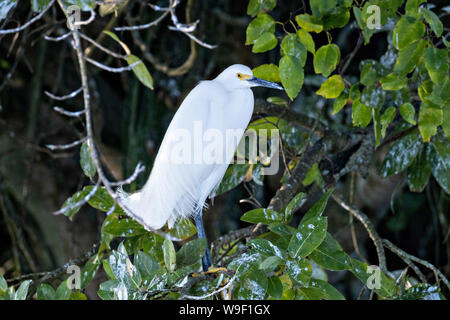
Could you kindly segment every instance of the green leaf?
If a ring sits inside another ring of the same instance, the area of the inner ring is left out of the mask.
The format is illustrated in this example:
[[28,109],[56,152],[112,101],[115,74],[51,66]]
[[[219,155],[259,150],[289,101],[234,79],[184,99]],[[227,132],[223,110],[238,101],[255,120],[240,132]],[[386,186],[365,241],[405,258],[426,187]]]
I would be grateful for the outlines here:
[[254,76],[268,81],[275,82],[281,82],[278,66],[274,64],[264,64],[252,70]]
[[55,300],[56,298],[56,294],[54,289],[48,284],[44,283],[40,285],[39,285],[37,289],[37,299],[40,300]]
[[432,46],[427,48],[425,55],[425,66],[431,79],[435,84],[439,84],[443,82],[448,75],[448,50],[444,49],[438,49]]
[[343,91],[335,100],[333,104],[332,115],[334,115],[341,111],[344,106],[346,106],[348,99],[348,95],[346,92],[346,90]]
[[152,257],[148,254],[142,251],[138,251],[134,258],[134,264],[138,270],[141,275],[145,278],[146,276],[150,275],[155,271],[160,269],[160,266],[158,262]]
[[252,52],[257,53],[265,52],[274,48],[275,48],[278,42],[277,38],[275,37],[274,33],[269,32],[265,32],[255,41],[253,45]]
[[153,79],[144,63],[137,57],[131,54],[130,54],[126,56],[127,63],[130,65],[135,64],[133,63],[139,62],[138,64],[132,67],[132,69],[134,73],[140,82],[145,86],[153,90]]
[[177,221],[169,231],[169,234],[173,237],[177,238],[178,239],[184,240],[189,238],[196,234],[197,232],[195,225],[192,223],[190,219],[186,218],[179,218]]
[[388,107],[380,118],[381,128],[381,135],[384,139],[386,132],[387,128],[394,119],[396,114],[396,108],[392,106]]
[[371,118],[371,108],[362,103],[360,100],[357,100],[353,102],[352,109],[352,121],[354,126],[358,126],[364,128],[368,125],[369,125]]
[[174,246],[171,240],[165,239],[163,243],[163,250],[165,266],[169,272],[173,272],[175,270],[176,266],[176,254]]
[[338,46],[334,44],[330,44],[322,46],[318,49],[314,57],[313,64],[315,73],[320,74],[327,78],[335,69],[339,62],[340,58],[340,50]]
[[[327,282],[319,279],[311,279],[311,280],[308,285],[308,289],[312,289],[313,288],[319,290],[325,294],[325,299],[330,300],[345,300],[345,297],[335,288]],[[301,289],[304,290],[306,289]]]
[[273,210],[269,209],[261,208],[257,208],[259,209],[254,209],[245,213],[241,217],[241,221],[243,221],[256,224],[257,223],[269,224],[275,222],[279,222],[283,221],[283,216],[279,213]]
[[314,163],[310,168],[307,173],[305,177],[302,182],[303,186],[307,186],[315,182],[320,186],[324,185],[323,184],[323,179],[322,177],[317,163]]
[[267,293],[269,295],[275,299],[280,299],[283,293],[283,286],[281,281],[278,276],[273,276],[268,278],[268,282]]
[[[265,100],[268,102],[276,105],[283,106],[287,106],[288,104],[288,102],[284,99],[279,97],[273,96],[275,97],[269,97]],[[280,81],[281,83],[281,80]]]
[[326,98],[327,99],[333,99],[339,97],[339,96],[344,90],[345,86],[341,76],[339,75],[333,75],[324,82],[322,84],[320,88],[316,93]]
[[372,108],[372,112],[373,126],[374,130],[375,146],[377,147],[380,145],[381,141],[381,131],[380,112],[380,108]]
[[433,175],[439,184],[445,191],[448,194],[450,194],[450,145],[448,141],[436,141],[433,143],[431,143],[431,147],[429,159],[432,167],[432,171]]
[[433,31],[437,37],[441,37],[441,36],[443,32],[443,24],[440,20],[438,16],[433,12],[432,11],[425,8],[421,8],[420,10],[424,19],[430,26]]
[[347,25],[350,19],[350,12],[348,9],[340,7],[336,7],[331,13],[322,19],[324,27],[324,30],[329,30],[335,28],[342,28]]
[[327,217],[315,217],[310,219],[302,219],[302,220],[295,234],[293,235],[289,244],[288,251],[292,258],[300,257],[304,257],[308,255],[317,248],[324,239],[326,235],[327,225]]
[[303,68],[303,65],[304,67],[306,61],[307,51],[306,47],[299,41],[299,37],[295,34],[287,34],[283,39],[281,43],[281,54],[283,55],[287,55],[295,58],[299,60]]
[[[63,204],[61,209],[63,209],[67,207],[70,207],[76,203],[80,202],[80,201],[88,195],[91,189],[89,189],[86,187],[82,190],[77,192],[72,196],[67,199],[66,200]],[[64,212],[63,214],[69,218],[71,221],[73,217],[80,209],[81,205],[73,208]]]
[[441,126],[448,140],[450,141],[450,104],[447,104],[443,106],[443,122]]
[[381,176],[386,177],[393,174],[397,174],[401,172],[407,168],[413,161],[419,152],[421,143],[418,131],[415,131],[397,140],[392,146],[388,153],[385,157],[381,169]]
[[302,220],[308,220],[313,218],[320,217],[323,213],[327,205],[329,197],[334,190],[334,188],[332,188],[322,195],[322,196],[307,212],[304,216]]
[[69,300],[87,300],[87,299],[86,295],[80,292],[72,292],[69,297]]
[[207,244],[206,239],[199,238],[192,240],[184,245],[182,247],[176,254],[176,261],[179,266],[188,266],[200,262],[206,250]]
[[278,0],[250,0],[247,9],[247,14],[251,16],[255,16],[260,13],[270,11],[274,9],[276,5],[277,1]]
[[400,105],[399,112],[400,114],[406,122],[407,122],[414,125],[416,124],[415,115],[415,110],[414,106],[410,103],[406,103],[401,106]]
[[270,241],[266,239],[258,238],[254,239],[253,239],[248,242],[249,246],[255,250],[259,253],[266,256],[278,256],[279,258],[284,259],[285,257],[283,252],[279,247],[275,245]]
[[376,279],[376,271],[372,273],[369,273],[368,265],[365,263],[355,259],[351,259],[352,265],[353,267],[351,271],[356,276],[360,279],[362,283],[366,285],[370,283],[373,287],[373,290],[380,296],[388,298],[392,296],[395,292],[395,287],[393,281],[390,279],[383,273],[379,270],[380,279],[379,283],[379,287],[377,287],[377,282],[373,283],[371,280]]
[[343,250],[339,243],[327,232],[326,236],[322,243],[310,254],[310,258],[316,263],[326,269],[331,270],[348,270],[352,268],[351,261],[349,257]]
[[2,274],[0,274],[0,295],[3,291],[4,292],[8,290],[8,286],[6,281]]
[[286,207],[284,211],[284,218],[286,222],[290,220],[290,218],[299,207],[304,202],[303,200],[306,194],[301,192],[300,192],[292,199]]
[[314,16],[318,18],[319,19],[328,14],[335,8],[337,4],[337,0],[311,0],[310,3],[311,10]]
[[315,54],[315,44],[313,39],[310,33],[302,29],[298,29],[296,33],[299,38],[299,41],[305,46],[307,50],[313,54]]
[[391,73],[384,77],[384,78],[380,79],[380,83],[381,83],[383,89],[389,91],[394,91],[399,90],[403,88],[407,85],[407,80],[409,80],[405,77],[402,77],[395,73]]
[[232,164],[228,167],[222,180],[220,184],[216,189],[212,191],[210,197],[212,198],[217,196],[234,188],[238,185],[243,181],[248,170],[250,166],[247,162],[244,164]]
[[263,260],[259,266],[259,269],[264,271],[266,272],[270,272],[276,269],[281,262],[283,261],[280,257],[276,256],[270,256]]
[[83,267],[81,273],[80,286],[82,290],[86,288],[95,276],[99,268],[100,264],[101,263],[95,263],[92,261],[88,261]]
[[275,31],[275,22],[271,16],[265,13],[261,13],[249,24],[246,30],[246,45],[251,45],[255,43],[257,39],[267,32],[273,34]]
[[308,32],[312,32],[319,33],[323,30],[323,26],[322,22],[318,19],[308,14],[300,14],[295,17],[295,19],[299,26]]
[[266,276],[262,272],[258,271],[251,271],[241,281],[239,290],[238,295],[238,299],[249,300],[261,300],[265,297],[268,285],[268,280]]
[[310,262],[305,258],[298,258],[300,259],[292,260],[287,260],[286,263],[286,269],[288,274],[292,280],[293,280],[300,285],[306,285],[309,281],[311,279],[312,273],[312,267]]
[[429,142],[432,136],[434,136],[437,132],[437,127],[443,123],[443,112],[440,108],[428,103],[423,103],[420,108],[418,124],[421,135],[424,142]]
[[374,85],[372,86],[366,87],[362,90],[360,101],[361,99],[361,103],[371,108],[376,108],[378,109],[382,107],[384,103],[386,95],[386,92],[379,87]]
[[401,17],[398,21],[396,26],[393,31],[393,44],[396,49],[401,50],[407,47],[418,40],[422,38],[425,33],[425,26],[420,20],[410,16],[405,15]]
[[[113,3],[109,4],[105,3],[100,4],[99,9],[100,16],[103,17],[110,14],[115,13],[117,13],[121,9],[126,6],[129,0],[123,0],[125,1],[118,2],[114,1],[110,1]],[[76,1],[78,0],[74,0]]]
[[421,150],[417,157],[415,158],[413,162],[407,169],[407,176],[409,189],[413,192],[422,192],[427,184],[431,173],[430,155],[430,151],[431,147],[429,144],[422,144]]
[[287,93],[290,99],[293,100],[297,96],[300,91],[303,84],[304,76],[304,71],[302,66],[301,61],[291,56],[286,55],[281,58],[279,62],[279,66],[281,82]]
[[141,235],[147,232],[142,225],[133,219],[129,218],[117,219],[118,218],[111,215],[105,219],[105,221],[102,228],[102,232],[108,233],[114,236],[123,237],[130,237],[134,236]]
[[[109,194],[105,187],[100,187],[96,192],[89,200],[88,202],[90,206],[94,207],[94,208],[104,212],[108,212],[113,206],[114,205],[114,201],[110,195]],[[125,215],[125,213],[117,204],[113,212],[114,213]],[[83,192],[85,189],[88,193],[92,190],[93,186],[87,186],[83,188]]]
[[85,175],[89,177],[92,181],[92,179],[96,173],[96,167],[90,155],[88,143],[86,140],[82,145],[80,151],[80,164],[83,171]]
[[15,293],[14,296],[14,300],[26,300],[30,283],[33,281],[31,280],[26,280],[22,281],[19,287]]
[[68,285],[67,280],[66,280],[62,282],[61,282],[56,291],[56,300],[68,300],[71,294],[71,290]]
[[394,72],[399,74],[404,75],[413,71],[424,54],[426,43],[422,38],[420,40],[412,43],[406,47],[399,51],[399,54],[394,67]]

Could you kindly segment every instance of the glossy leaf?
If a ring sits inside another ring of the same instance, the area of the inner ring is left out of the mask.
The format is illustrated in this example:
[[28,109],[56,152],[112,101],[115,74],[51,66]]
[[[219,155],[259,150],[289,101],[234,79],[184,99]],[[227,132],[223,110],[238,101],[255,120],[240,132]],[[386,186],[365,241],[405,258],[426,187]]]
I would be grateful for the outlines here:
[[247,222],[256,224],[257,223],[269,224],[275,222],[280,222],[283,220],[283,216],[279,213],[273,210],[269,209],[261,208],[257,208],[259,209],[254,209],[249,211],[245,213],[241,216],[241,220]]
[[275,30],[275,23],[272,17],[265,13],[260,13],[248,26],[246,32],[246,45],[250,45],[254,44],[259,37],[261,37],[264,33],[268,32],[273,34]]
[[399,112],[400,114],[406,122],[407,122],[414,125],[416,124],[415,115],[415,110],[414,106],[410,103],[405,103],[399,108]]
[[169,272],[173,272],[175,270],[176,266],[176,254],[174,246],[171,240],[165,239],[163,243],[163,249],[165,266]]
[[305,258],[300,258],[293,260],[286,260],[286,269],[289,276],[293,280],[300,285],[306,285],[309,281],[312,275],[312,267],[310,262]]
[[327,233],[325,238],[321,244],[310,254],[310,258],[316,263],[326,269],[331,270],[348,270],[352,267],[350,258],[343,250],[339,243],[331,236],[331,234]]
[[178,266],[182,267],[183,266],[188,266],[199,262],[203,256],[205,252],[207,244],[206,239],[195,239],[190,241],[184,245],[182,247],[176,254],[176,259]]
[[414,192],[422,192],[427,184],[431,173],[430,154],[431,146],[428,144],[423,144],[420,152],[414,160],[412,164],[407,168],[407,176],[409,189]]
[[247,14],[253,16],[254,16],[262,12],[266,12],[271,10],[274,9],[277,3],[277,0],[250,0],[247,9]]
[[308,220],[302,219],[302,220],[294,235],[293,235],[289,244],[288,251],[292,258],[300,257],[304,257],[308,255],[317,248],[324,239],[326,235],[327,225],[327,217],[315,217]]
[[315,54],[315,43],[310,33],[302,29],[298,29],[296,33],[299,38],[299,41],[305,46],[307,50],[313,54]]
[[353,102],[352,111],[352,121],[354,126],[356,126],[364,128],[369,125],[372,116],[371,112],[371,108],[362,103],[360,100],[357,100]]
[[415,131],[399,139],[394,143],[389,151],[385,157],[381,169],[381,175],[384,177],[394,174],[398,174],[407,168],[413,161],[419,152],[420,150],[421,141],[418,133],[419,132]]
[[253,44],[252,52],[257,53],[259,53],[267,51],[272,49],[277,46],[278,41],[274,34],[270,32],[265,32],[257,39],[256,40]]
[[309,32],[312,32],[319,33],[323,30],[323,26],[322,22],[318,19],[308,14],[300,14],[295,17],[295,19],[299,26],[305,30]]
[[439,184],[445,191],[448,194],[450,194],[450,145],[448,141],[436,141],[431,144],[432,149],[430,151],[430,162],[432,167],[432,171],[433,175]]

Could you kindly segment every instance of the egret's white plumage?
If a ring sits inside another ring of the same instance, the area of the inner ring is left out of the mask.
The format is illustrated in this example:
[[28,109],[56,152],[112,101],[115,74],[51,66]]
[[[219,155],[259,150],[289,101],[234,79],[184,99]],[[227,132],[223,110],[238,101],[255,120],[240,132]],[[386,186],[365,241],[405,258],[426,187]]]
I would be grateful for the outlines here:
[[[200,82],[185,98],[172,120],[168,128],[157,155],[150,175],[143,189],[138,192],[131,194],[121,193],[122,203],[128,207],[139,220],[152,229],[160,229],[167,221],[171,227],[179,217],[191,217],[198,208],[203,208],[206,200],[212,191],[221,181],[237,147],[242,134],[238,134],[237,139],[230,143],[224,143],[222,147],[223,155],[223,160],[216,163],[207,163],[193,159],[199,153],[197,148],[199,143],[207,147],[208,143],[202,140],[202,134],[210,129],[225,136],[225,131],[239,129],[243,132],[251,119],[254,105],[254,99],[251,87],[260,85],[275,88],[280,88],[276,85],[253,77],[251,69],[243,65],[231,65],[213,80]],[[183,153],[190,153],[192,161],[177,163],[173,161],[174,151],[178,142],[173,139],[173,136],[188,135],[186,140],[190,147]],[[193,134],[201,124],[200,136]]]

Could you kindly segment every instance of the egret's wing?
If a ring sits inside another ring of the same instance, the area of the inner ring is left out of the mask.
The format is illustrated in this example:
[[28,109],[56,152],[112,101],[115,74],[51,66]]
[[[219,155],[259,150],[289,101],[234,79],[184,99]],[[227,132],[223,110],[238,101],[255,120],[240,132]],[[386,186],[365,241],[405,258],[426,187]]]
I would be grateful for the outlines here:
[[198,152],[198,143],[202,144],[203,132],[209,129],[216,129],[220,132],[224,131],[225,126],[224,121],[223,107],[227,101],[227,94],[221,86],[209,81],[204,81],[194,88],[184,100],[171,122],[156,157],[150,176],[143,189],[139,192],[130,195],[123,198],[124,203],[147,225],[155,230],[162,227],[170,217],[175,218],[182,216],[190,216],[198,205],[202,205],[208,194],[217,182],[217,170],[218,164],[205,164],[202,159],[197,157],[203,154]]

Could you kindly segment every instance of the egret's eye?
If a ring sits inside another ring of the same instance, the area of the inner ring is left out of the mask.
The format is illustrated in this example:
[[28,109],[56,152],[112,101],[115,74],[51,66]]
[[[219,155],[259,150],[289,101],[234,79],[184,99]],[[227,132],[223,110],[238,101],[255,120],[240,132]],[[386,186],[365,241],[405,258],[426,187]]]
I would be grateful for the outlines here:
[[242,80],[243,78],[243,74],[239,73],[237,73],[237,75],[238,79]]

